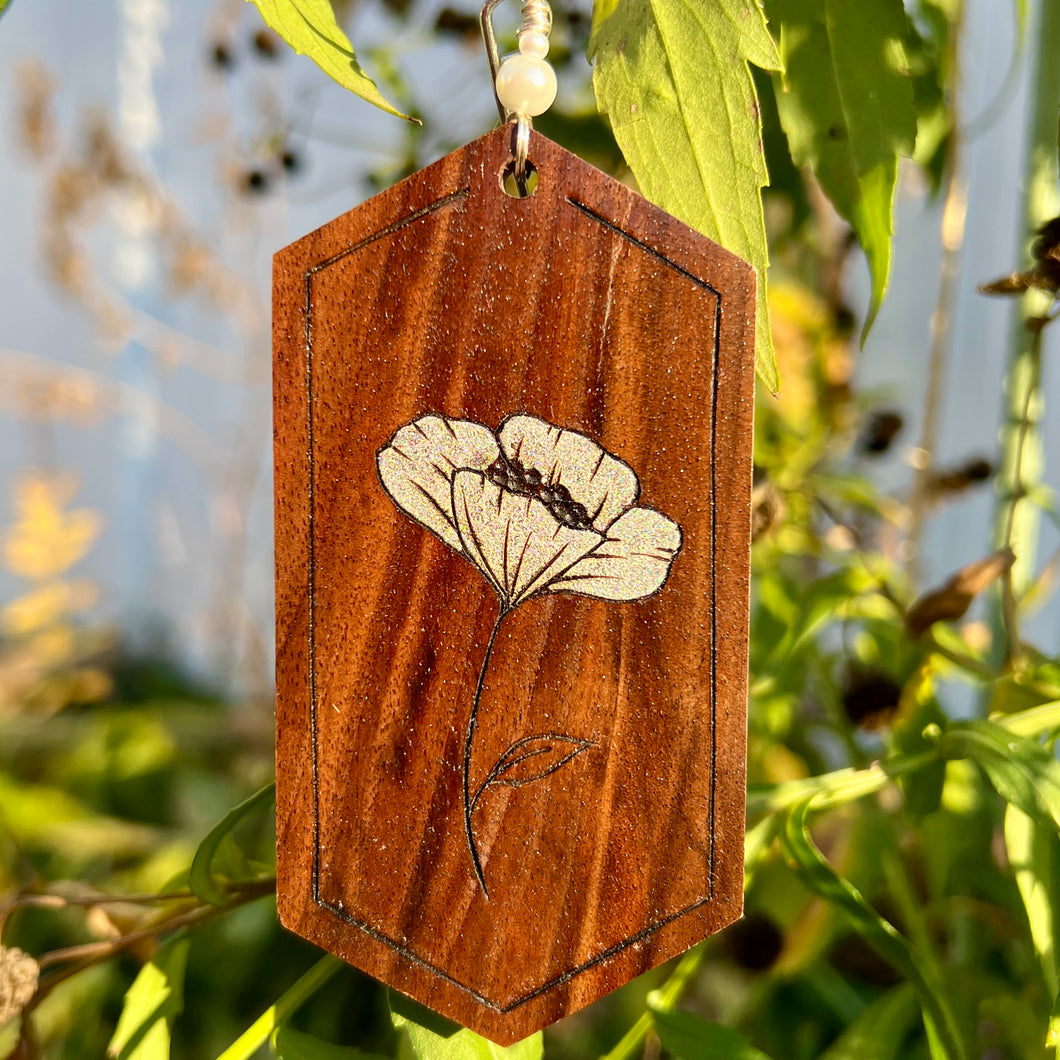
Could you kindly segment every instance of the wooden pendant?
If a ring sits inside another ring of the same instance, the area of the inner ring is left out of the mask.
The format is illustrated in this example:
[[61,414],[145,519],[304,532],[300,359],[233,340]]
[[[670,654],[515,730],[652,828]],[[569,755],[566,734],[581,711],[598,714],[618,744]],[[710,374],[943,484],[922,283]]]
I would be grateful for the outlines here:
[[751,267],[540,135],[530,138],[537,191],[515,199],[501,189],[512,135],[500,127],[276,254],[274,300],[279,912],[284,925],[424,1004],[503,1044],[513,1042],[594,1000],[736,919],[742,906],[755,275]]

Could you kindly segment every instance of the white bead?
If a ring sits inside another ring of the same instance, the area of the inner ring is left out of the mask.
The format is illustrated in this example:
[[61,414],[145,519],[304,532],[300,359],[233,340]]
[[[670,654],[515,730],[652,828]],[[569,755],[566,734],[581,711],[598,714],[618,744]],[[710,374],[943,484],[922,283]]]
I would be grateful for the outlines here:
[[509,113],[533,117],[543,114],[555,100],[557,92],[557,79],[552,67],[542,58],[519,54],[505,57],[497,74],[496,89],[498,98]]
[[528,31],[518,34],[518,49],[520,54],[529,57],[543,59],[549,54],[549,38],[545,33]]

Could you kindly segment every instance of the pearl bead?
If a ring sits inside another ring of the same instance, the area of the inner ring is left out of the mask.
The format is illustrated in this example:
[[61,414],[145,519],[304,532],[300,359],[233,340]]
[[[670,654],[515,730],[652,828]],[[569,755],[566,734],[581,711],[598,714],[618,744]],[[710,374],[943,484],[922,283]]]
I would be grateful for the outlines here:
[[534,58],[543,59],[549,54],[549,38],[545,33],[528,31],[518,34],[518,49],[520,54]]
[[509,113],[533,117],[543,114],[554,102],[557,92],[557,79],[552,67],[542,58],[520,54],[505,57],[497,74],[496,89],[498,98]]

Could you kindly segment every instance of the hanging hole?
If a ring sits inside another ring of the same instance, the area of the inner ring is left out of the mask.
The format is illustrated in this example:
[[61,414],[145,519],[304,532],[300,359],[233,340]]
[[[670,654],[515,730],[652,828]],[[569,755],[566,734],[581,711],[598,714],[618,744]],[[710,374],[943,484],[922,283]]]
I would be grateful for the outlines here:
[[500,180],[502,188],[509,197],[516,198],[525,198],[533,195],[536,190],[539,179],[538,173],[532,162],[527,161],[526,166],[525,188],[521,189],[515,176],[515,162],[512,158],[505,166],[500,175]]

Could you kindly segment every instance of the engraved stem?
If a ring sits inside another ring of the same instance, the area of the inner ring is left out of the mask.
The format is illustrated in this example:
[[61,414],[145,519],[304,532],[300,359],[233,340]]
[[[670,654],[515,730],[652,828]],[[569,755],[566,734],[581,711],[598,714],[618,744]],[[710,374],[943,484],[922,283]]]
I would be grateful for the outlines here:
[[510,612],[502,603],[490,635],[479,675],[465,738],[463,770],[463,802],[466,837],[476,877],[487,901],[489,896],[474,836],[472,824],[472,814],[475,804],[470,795],[470,769],[473,740],[477,722],[477,715],[485,681],[486,673],[500,626],[504,619]]

